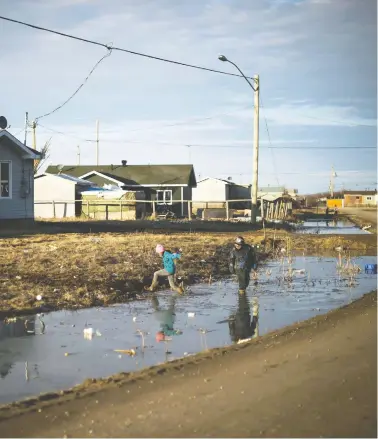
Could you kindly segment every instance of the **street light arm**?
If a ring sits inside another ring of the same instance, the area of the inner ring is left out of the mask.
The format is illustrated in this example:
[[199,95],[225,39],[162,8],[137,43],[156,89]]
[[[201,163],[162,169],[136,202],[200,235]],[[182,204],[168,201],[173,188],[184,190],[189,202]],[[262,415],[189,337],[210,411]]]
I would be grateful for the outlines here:
[[226,60],[230,63],[235,66],[240,73],[247,82],[251,88],[252,88],[254,92],[256,92],[258,88],[258,83],[257,86],[256,90],[255,88],[250,82],[238,66],[233,62],[229,60]]

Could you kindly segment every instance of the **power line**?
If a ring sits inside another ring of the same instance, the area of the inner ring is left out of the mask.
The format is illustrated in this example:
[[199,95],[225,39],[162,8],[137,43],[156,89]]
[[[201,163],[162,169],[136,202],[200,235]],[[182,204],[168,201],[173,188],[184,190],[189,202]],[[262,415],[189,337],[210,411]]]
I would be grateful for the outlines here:
[[[63,33],[58,31],[43,27],[38,26],[25,22],[17,20],[2,16],[0,16],[0,19],[25,26],[34,29],[62,36],[68,38],[86,43],[103,47],[107,49],[126,53],[147,58],[155,60],[169,63],[181,66],[225,75],[229,76],[240,77],[244,76],[234,73],[230,73],[218,70],[208,68],[192,64],[185,63],[151,55],[139,52],[133,51],[128,49],[117,47],[112,47],[109,45],[92,40],[75,36],[70,34]],[[249,79],[254,79],[251,77],[246,77]]]
[[81,84],[70,97],[59,106],[53,110],[43,115],[36,118],[35,121],[37,121],[52,114],[56,112],[63,107],[71,100],[72,100],[75,96],[87,82],[89,78],[101,62],[106,58],[110,56],[112,52],[112,48],[108,48],[108,52],[103,56],[102,56],[100,60],[96,62],[96,63],[91,70],[87,76]]
[[[273,167],[275,172],[276,180],[278,185],[280,184],[279,181],[278,176],[276,163],[274,153],[272,149],[272,146],[270,134],[268,126],[266,117],[264,111],[263,115],[267,132],[269,145],[272,158]],[[261,102],[261,106],[263,107],[262,97],[260,91],[259,97]]]

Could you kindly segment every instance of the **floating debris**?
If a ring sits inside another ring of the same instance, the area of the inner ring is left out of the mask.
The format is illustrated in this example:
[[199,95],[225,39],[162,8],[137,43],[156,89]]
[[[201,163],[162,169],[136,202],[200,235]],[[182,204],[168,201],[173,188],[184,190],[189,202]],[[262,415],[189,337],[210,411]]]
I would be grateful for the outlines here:
[[[128,349],[124,350],[120,349],[117,349],[113,351],[115,352],[125,354],[132,356],[135,356],[136,355],[136,351],[133,349]],[[121,356],[120,357],[121,359]]]

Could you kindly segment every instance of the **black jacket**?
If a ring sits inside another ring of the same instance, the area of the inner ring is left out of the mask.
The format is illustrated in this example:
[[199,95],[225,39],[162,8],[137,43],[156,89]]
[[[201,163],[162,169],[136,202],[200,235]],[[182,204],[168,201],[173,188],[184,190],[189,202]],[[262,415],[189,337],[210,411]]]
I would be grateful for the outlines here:
[[230,257],[230,271],[233,272],[236,270],[251,270],[252,268],[257,262],[256,254],[254,249],[248,244],[244,244],[239,251],[234,247],[231,252]]

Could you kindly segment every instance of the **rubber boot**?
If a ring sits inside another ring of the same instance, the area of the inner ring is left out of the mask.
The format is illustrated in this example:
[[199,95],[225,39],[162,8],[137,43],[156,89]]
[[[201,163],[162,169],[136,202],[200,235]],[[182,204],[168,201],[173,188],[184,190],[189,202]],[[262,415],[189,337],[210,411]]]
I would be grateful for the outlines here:
[[158,283],[156,282],[152,282],[151,286],[150,287],[146,287],[145,290],[150,292],[154,292],[157,288],[158,287]]
[[182,286],[175,286],[177,287],[173,288],[174,291],[180,294],[183,294],[184,292],[184,290]]

